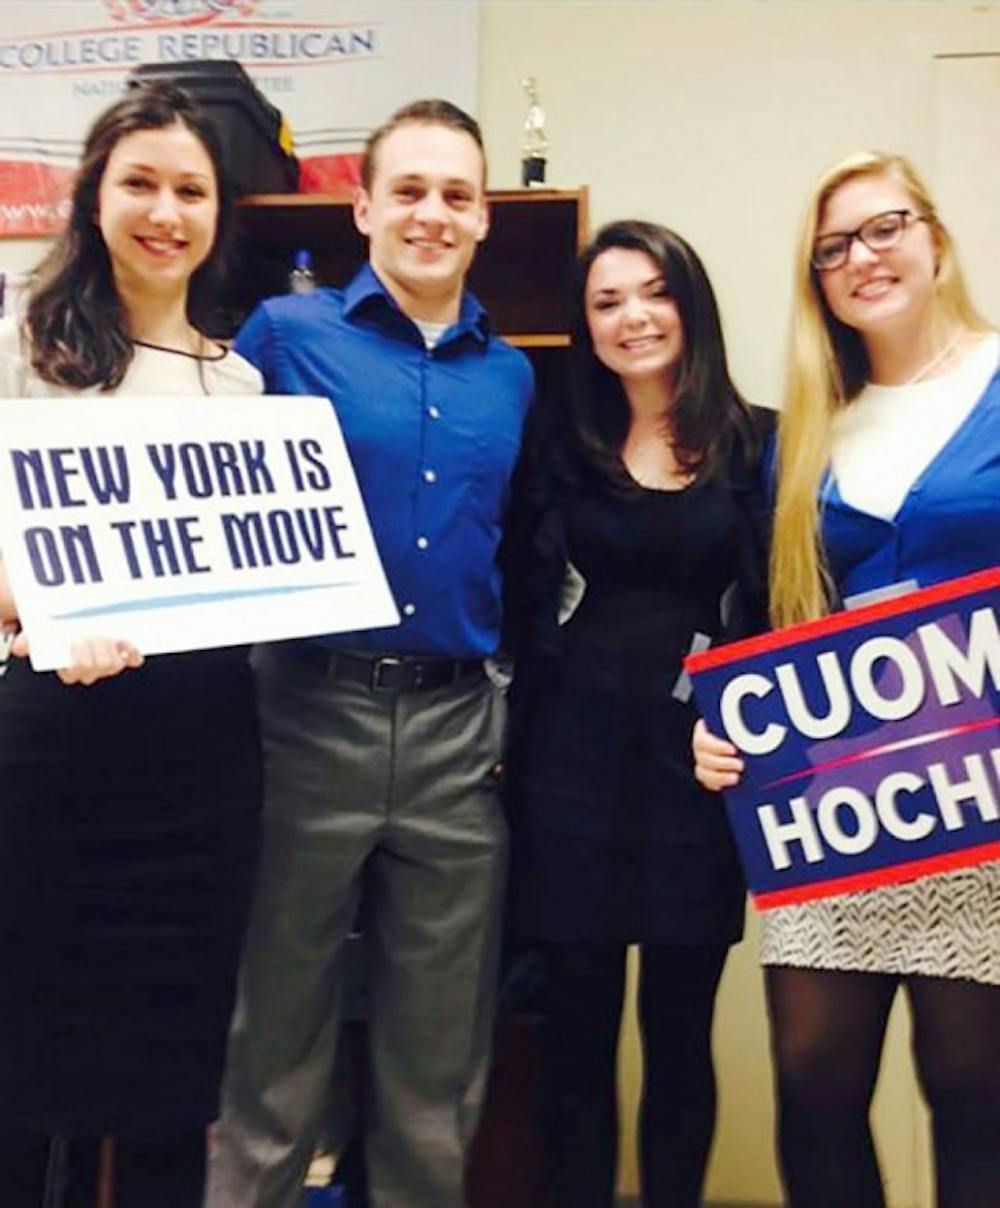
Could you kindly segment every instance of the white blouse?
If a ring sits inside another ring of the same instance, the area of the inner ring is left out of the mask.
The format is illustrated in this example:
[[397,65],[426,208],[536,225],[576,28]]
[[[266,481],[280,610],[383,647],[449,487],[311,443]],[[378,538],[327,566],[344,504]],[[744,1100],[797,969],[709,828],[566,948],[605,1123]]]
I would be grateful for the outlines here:
[[[134,357],[120,386],[104,396],[223,395],[250,395],[263,393],[263,381],[258,371],[237,353],[218,348],[218,355],[202,358],[179,352],[136,344]],[[32,368],[21,339],[18,319],[9,315],[0,321],[0,398],[48,397],[53,398],[102,394],[97,386],[82,390],[57,386],[40,379]]]
[[889,520],[896,515],[910,488],[967,417],[986,388],[1000,360],[1000,334],[994,332],[978,342],[951,371],[939,377],[910,385],[888,386],[868,383],[855,400],[837,414],[833,424],[832,468],[842,499],[852,507]]

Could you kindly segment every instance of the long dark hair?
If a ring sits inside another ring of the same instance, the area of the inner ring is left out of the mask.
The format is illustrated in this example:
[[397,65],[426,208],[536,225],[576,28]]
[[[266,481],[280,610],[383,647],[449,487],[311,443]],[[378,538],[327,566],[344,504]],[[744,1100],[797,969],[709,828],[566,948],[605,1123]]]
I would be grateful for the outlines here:
[[87,135],[73,191],[69,222],[36,272],[31,288],[25,322],[32,366],[43,380],[62,387],[115,389],[124,378],[134,354],[123,307],[115,286],[110,259],[96,220],[99,188],[112,150],[122,138],[134,132],[182,125],[199,139],[214,167],[219,203],[215,240],[209,255],[190,278],[186,310],[191,324],[200,331],[211,327],[213,310],[223,275],[231,230],[232,198],[223,173],[221,148],[214,128],[185,93],[172,84],[155,82],[136,86],[98,118]]
[[610,223],[601,229],[579,257],[574,299],[570,405],[574,433],[584,458],[620,487],[635,487],[622,462],[621,450],[630,422],[628,402],[620,379],[596,357],[587,320],[585,299],[587,278],[594,261],[605,251],[615,248],[644,252],[658,268],[679,311],[683,330],[683,355],[670,417],[670,429],[679,466],[706,482],[728,466],[737,442],[749,453],[755,443],[747,405],[730,378],[716,299],[703,264],[689,244],[672,230],[647,222],[627,220]]

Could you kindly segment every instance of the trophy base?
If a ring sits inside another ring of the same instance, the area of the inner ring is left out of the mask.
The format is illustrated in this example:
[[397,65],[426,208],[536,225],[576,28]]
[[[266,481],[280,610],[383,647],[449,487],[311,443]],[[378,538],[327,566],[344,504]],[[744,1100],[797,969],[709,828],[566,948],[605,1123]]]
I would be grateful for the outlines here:
[[523,187],[535,187],[544,186],[546,171],[546,159],[539,157],[527,157],[522,160],[521,182]]

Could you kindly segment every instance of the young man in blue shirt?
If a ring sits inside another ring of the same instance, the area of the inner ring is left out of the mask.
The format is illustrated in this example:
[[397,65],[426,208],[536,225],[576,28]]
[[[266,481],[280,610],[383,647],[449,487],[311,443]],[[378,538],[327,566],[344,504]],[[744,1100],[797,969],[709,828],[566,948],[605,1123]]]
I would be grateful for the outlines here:
[[401,626],[272,645],[256,652],[267,778],[262,862],[231,1041],[227,1082],[208,1199],[209,1208],[299,1208],[302,1177],[323,1124],[341,1020],[345,942],[364,886],[372,1077],[365,1104],[365,1144],[372,1208],[462,1208],[465,1162],[482,1099],[490,1042],[506,841],[497,785],[505,702],[482,668],[500,641],[500,578],[496,558],[510,479],[533,389],[527,359],[492,335],[484,312],[464,287],[465,275],[488,228],[483,144],[477,123],[450,103],[434,100],[407,105],[368,140],[354,213],[357,228],[369,239],[369,261],[344,289],[273,299],[258,307],[238,336],[236,348],[262,371],[270,392],[329,395],[337,412],[401,617]]

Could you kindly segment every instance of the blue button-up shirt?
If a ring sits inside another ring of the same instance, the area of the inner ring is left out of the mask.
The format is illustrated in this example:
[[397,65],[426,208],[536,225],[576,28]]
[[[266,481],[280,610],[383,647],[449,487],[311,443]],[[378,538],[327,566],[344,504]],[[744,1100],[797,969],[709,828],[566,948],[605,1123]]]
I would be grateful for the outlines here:
[[511,476],[533,390],[533,373],[525,356],[492,334],[483,308],[468,292],[463,296],[459,317],[431,351],[367,264],[343,290],[320,289],[306,296],[284,296],[261,303],[237,335],[235,348],[262,372],[268,393],[326,395],[333,402],[354,466],[382,561],[403,620],[400,627],[328,636],[319,640],[333,648],[404,654],[438,654],[471,659],[496,652],[500,629],[500,575],[496,558]]

